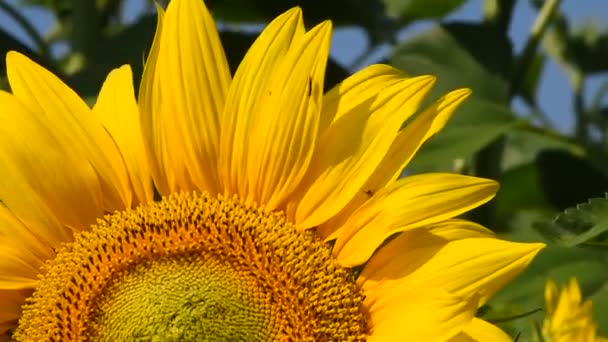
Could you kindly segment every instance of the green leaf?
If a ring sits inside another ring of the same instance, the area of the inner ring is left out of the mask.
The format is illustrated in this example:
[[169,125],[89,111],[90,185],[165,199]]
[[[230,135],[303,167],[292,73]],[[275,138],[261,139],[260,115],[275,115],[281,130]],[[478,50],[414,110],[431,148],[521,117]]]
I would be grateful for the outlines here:
[[496,212],[498,219],[502,222],[508,222],[509,218],[517,212],[521,210],[531,210],[535,209],[542,210],[551,210],[551,206],[547,201],[540,183],[538,171],[535,163],[529,163],[503,172],[498,180],[501,186],[501,190],[497,194],[495,201]]
[[585,149],[570,138],[551,132],[547,130],[539,129],[531,125],[526,125],[508,133],[506,140],[506,144],[503,161],[503,169],[505,170],[534,162],[536,161],[538,154],[545,150],[561,150],[576,156],[583,156],[585,153]]
[[480,24],[455,24],[439,25],[405,42],[397,47],[391,59],[393,65],[412,75],[429,74],[438,76],[438,81],[431,98],[440,96],[448,91],[463,87],[472,88],[473,94],[458,111],[452,120],[440,134],[420,150],[410,167],[416,171],[447,170],[454,158],[467,158],[515,126],[517,122],[509,107],[508,100],[508,88],[504,75],[508,74],[512,63],[510,42],[504,35]]
[[444,16],[462,5],[464,1],[462,0],[383,0],[386,7],[386,11],[389,16],[399,18],[401,21],[406,22],[412,21],[420,19],[437,18]]
[[541,183],[547,198],[557,209],[562,210],[583,202],[590,198],[603,196],[608,186],[608,178],[601,169],[597,168],[590,160],[570,153],[564,150],[556,150],[548,149],[542,151],[537,155],[536,162],[538,167]]
[[451,23],[437,26],[424,32],[397,46],[390,60],[391,64],[412,75],[431,74],[438,76],[437,91],[441,93],[455,88],[466,87],[473,89],[475,97],[502,104],[506,104],[508,100],[508,85],[506,80],[512,66],[512,54],[510,41],[505,35],[490,27],[478,24]]
[[377,41],[389,38],[392,34],[388,19],[384,15],[382,0],[310,0],[293,2],[281,0],[207,0],[206,2],[216,19],[225,22],[238,24],[245,23],[267,23],[292,7],[296,5],[300,6],[303,11],[305,23],[309,28],[325,20],[331,20],[335,26],[354,25],[365,27],[373,40]]
[[550,223],[538,224],[536,228],[543,234],[560,245],[570,247],[586,243],[608,231],[608,197],[596,198],[589,199],[587,203],[583,203],[571,208],[566,209],[563,213],[559,215]]

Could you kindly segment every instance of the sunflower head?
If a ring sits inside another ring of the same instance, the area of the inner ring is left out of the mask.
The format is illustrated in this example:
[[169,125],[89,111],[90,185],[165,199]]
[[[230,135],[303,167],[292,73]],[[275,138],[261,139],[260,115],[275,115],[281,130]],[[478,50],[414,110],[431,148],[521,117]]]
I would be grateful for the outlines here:
[[[208,340],[213,341],[423,341],[472,340],[509,341],[509,336],[493,325],[475,317],[477,309],[527,266],[543,245],[507,242],[475,223],[456,217],[492,199],[499,186],[492,180],[447,173],[423,174],[399,178],[416,151],[443,128],[457,107],[471,94],[469,89],[452,90],[426,108],[420,108],[436,79],[431,75],[410,77],[387,65],[373,65],[359,71],[325,93],[323,87],[332,27],[328,21],[306,31],[299,7],[275,18],[255,41],[234,75],[230,75],[215,23],[201,0],[172,0],[166,11],[159,9],[157,30],[136,100],[130,68],[124,65],[109,74],[92,109],[57,77],[24,56],[11,51],[6,58],[11,93],[0,92],[0,153],[3,157],[0,187],[0,261],[0,329],[16,329],[13,338],[20,341]],[[163,200],[153,199],[157,191]]]

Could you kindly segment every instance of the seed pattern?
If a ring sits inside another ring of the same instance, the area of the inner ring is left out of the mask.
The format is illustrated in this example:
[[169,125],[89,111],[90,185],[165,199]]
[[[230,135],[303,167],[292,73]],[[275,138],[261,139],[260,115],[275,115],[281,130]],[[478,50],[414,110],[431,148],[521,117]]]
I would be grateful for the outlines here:
[[[130,298],[124,293],[133,293],[133,288],[145,278],[146,270],[193,274],[189,269],[204,268],[203,277],[208,272],[236,293],[244,293],[244,305],[252,323],[247,332],[235,332],[231,340],[258,341],[364,341],[368,335],[367,315],[362,307],[363,294],[356,285],[353,272],[337,265],[331,255],[330,247],[318,239],[312,231],[299,231],[280,214],[262,212],[254,206],[243,204],[238,198],[214,197],[207,194],[181,193],[137,208],[116,213],[101,220],[88,231],[77,234],[74,242],[63,246],[53,260],[48,263],[36,291],[25,306],[22,318],[14,337],[19,341],[93,341],[121,337],[111,330],[110,322],[121,314],[123,305],[117,298]],[[238,324],[227,315],[221,313],[212,317],[217,324]],[[210,327],[206,322],[194,329],[208,335]],[[199,276],[187,281],[194,286],[202,284]],[[146,333],[158,331],[154,326],[146,326]],[[134,335],[140,330],[132,329],[123,333]],[[196,294],[205,293],[209,298],[210,292],[195,290]],[[168,324],[162,321],[153,324]]]

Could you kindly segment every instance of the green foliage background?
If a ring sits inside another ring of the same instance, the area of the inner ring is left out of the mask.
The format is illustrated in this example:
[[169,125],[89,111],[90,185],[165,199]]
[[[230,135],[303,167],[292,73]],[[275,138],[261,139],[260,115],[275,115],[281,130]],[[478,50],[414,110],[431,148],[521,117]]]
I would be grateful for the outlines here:
[[[471,87],[475,93],[443,132],[422,149],[406,172],[451,171],[497,179],[503,187],[495,200],[471,214],[470,218],[486,225],[509,239],[520,241],[544,241],[549,245],[524,275],[497,296],[482,312],[484,317],[499,324],[522,341],[536,341],[534,326],[542,323],[543,291],[545,280],[550,277],[561,283],[574,276],[580,280],[585,295],[593,300],[595,316],[602,335],[608,336],[608,201],[605,196],[608,186],[608,105],[608,78],[589,102],[584,101],[586,79],[608,70],[608,32],[591,25],[573,28],[559,8],[559,0],[529,0],[538,12],[522,54],[515,54],[507,34],[516,0],[484,0],[484,14],[475,22],[446,22],[443,18],[463,4],[465,0],[305,0],[297,2],[280,0],[210,0],[206,3],[221,24],[221,35],[232,69],[236,67],[261,25],[296,4],[302,6],[308,26],[330,18],[337,27],[353,26],[363,28],[369,39],[368,53],[384,43],[391,46],[390,57],[385,61],[413,75],[433,73],[440,78],[434,97],[456,87]],[[127,62],[133,67],[136,79],[141,75],[144,57],[153,36],[156,20],[151,0],[149,13],[128,25],[120,20],[122,0],[23,0],[16,6],[4,0],[0,0],[0,10],[14,18],[36,44],[33,49],[0,28],[0,56],[13,49],[23,52],[59,75],[85,98],[93,100],[108,71]],[[554,130],[537,101],[537,92],[543,66],[548,59],[556,60],[569,77],[574,100],[571,114],[575,120],[574,133],[569,135]],[[22,13],[27,6],[41,7],[54,15],[53,29],[41,36]],[[436,22],[432,28],[405,40],[396,39],[398,31],[424,19]],[[327,87],[335,85],[353,71],[332,61],[328,68]],[[533,114],[525,115],[515,112],[511,104],[514,98],[521,98]],[[7,88],[4,59],[0,59],[0,87]],[[68,51],[59,55],[51,54],[53,45],[68,43]]]

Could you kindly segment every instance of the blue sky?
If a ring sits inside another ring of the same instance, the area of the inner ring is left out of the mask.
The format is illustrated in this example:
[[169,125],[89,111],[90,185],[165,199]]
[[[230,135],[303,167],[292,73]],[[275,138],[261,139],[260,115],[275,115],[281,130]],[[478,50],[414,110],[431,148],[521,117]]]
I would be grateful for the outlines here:
[[[555,63],[551,62],[546,65],[538,95],[538,99],[541,107],[550,117],[556,127],[563,131],[570,131],[573,125],[572,114],[572,97],[567,78]],[[560,9],[569,17],[573,26],[589,21],[595,21],[603,25],[608,25],[608,1],[602,0],[563,0]],[[366,46],[365,35],[357,29],[340,29],[335,32],[332,48],[332,56],[345,65],[350,65]],[[518,0],[516,6],[509,34],[517,52],[521,51],[531,26],[535,18],[535,11],[529,4],[528,0]],[[448,17],[453,20],[479,20],[482,12],[482,0],[469,0],[460,8]],[[28,8],[23,12],[34,24],[39,31],[45,32],[51,27],[52,17],[43,11],[35,8]],[[128,0],[128,5],[125,9],[123,16],[126,21],[134,21],[146,6],[147,0]],[[0,12],[0,25],[20,39],[31,45],[26,35],[4,13]],[[594,94],[602,80],[606,81],[606,75],[590,78],[587,84],[587,95]],[[403,33],[403,39],[428,27],[430,23],[423,23]],[[390,49],[386,47],[371,56],[368,62],[384,57]],[[514,108],[519,111],[524,111],[525,107],[515,102]],[[11,4],[15,4],[18,0],[7,0]]]

